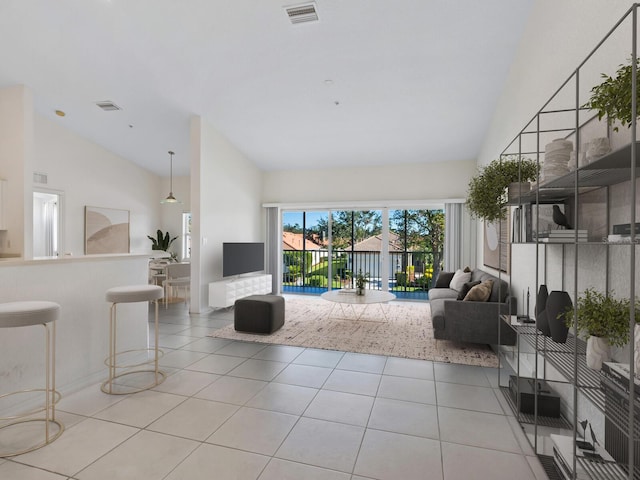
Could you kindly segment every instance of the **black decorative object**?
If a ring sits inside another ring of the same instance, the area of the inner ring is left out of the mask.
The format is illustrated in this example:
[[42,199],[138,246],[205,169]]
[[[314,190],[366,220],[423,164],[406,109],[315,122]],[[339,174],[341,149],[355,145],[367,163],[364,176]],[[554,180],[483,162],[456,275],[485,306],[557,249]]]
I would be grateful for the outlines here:
[[535,307],[537,327],[544,335],[550,337],[551,333],[545,311],[548,297],[548,293],[547,286],[543,284],[544,285],[540,285],[536,301],[536,305]]
[[595,446],[587,441],[586,440],[586,430],[587,426],[590,426],[590,423],[586,419],[579,422],[580,425],[583,429],[583,439],[585,440],[576,440],[576,445],[579,449],[584,450],[593,451]]
[[534,379],[525,377],[518,377],[511,375],[509,379],[509,388],[513,401],[517,403],[517,396],[520,395],[520,412],[534,415],[535,411],[536,395],[538,396],[537,401],[538,415],[556,418],[560,418],[560,399],[559,395],[552,391],[548,384],[542,380],[535,381]]
[[553,205],[553,210],[552,217],[555,224],[559,227],[563,227],[567,229],[571,229],[570,225],[565,214],[561,211],[558,205]]
[[568,293],[564,291],[553,291],[548,295],[545,312],[551,333],[552,340],[557,343],[565,343],[568,335],[568,327],[565,322],[565,312],[572,307],[572,302]]

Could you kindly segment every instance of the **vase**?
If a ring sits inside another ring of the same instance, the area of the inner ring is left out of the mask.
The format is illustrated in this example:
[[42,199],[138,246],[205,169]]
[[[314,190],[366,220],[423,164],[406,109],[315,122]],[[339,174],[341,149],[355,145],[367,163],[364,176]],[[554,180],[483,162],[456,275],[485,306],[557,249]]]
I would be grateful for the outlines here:
[[365,291],[363,287],[357,287],[356,290],[356,295],[362,296],[363,294],[364,296]]
[[545,336],[550,337],[551,333],[549,328],[549,324],[545,312],[548,295],[547,285],[542,284],[544,285],[540,285],[536,300],[535,312],[536,316],[536,323],[537,327]]
[[564,291],[552,291],[547,298],[546,307],[545,311],[552,340],[557,343],[565,343],[568,335],[568,327],[565,322],[565,312],[572,307],[572,302],[568,293]]
[[588,367],[595,370],[600,370],[602,366],[602,363],[610,360],[610,346],[607,339],[603,337],[591,336],[587,339],[586,354],[586,362]]
[[508,197],[510,201],[518,201],[522,195],[525,195],[529,193],[531,189],[531,185],[530,182],[511,182],[508,187]]

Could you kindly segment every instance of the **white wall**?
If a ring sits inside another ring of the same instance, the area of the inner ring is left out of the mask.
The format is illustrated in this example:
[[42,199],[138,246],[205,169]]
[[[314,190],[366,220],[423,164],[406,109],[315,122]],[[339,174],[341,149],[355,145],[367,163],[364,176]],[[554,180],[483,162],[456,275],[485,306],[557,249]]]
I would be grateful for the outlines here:
[[[634,2],[627,0],[565,0],[537,0],[534,4],[503,91],[492,120],[477,162],[482,166],[497,157],[506,146],[533,117],[536,113],[631,6]],[[601,55],[594,59],[593,66],[588,68],[589,79],[582,78],[581,82],[587,91],[599,80],[592,78],[602,72],[613,73],[617,65],[629,57],[631,50],[631,35],[621,35],[611,39],[607,49],[618,49],[617,55]]]
[[232,241],[264,241],[264,213],[262,207],[262,173],[219,132],[200,117],[193,117],[191,125],[191,206],[193,218],[192,263],[192,286],[191,311],[198,312],[208,307],[208,283],[222,278],[222,243]]
[[32,238],[32,201],[31,192],[25,186],[25,176],[29,175],[32,169],[33,155],[33,97],[31,91],[27,88],[22,86],[0,89],[0,178],[7,179],[5,197],[6,204],[4,208],[6,219],[7,230],[0,232],[0,253],[21,255],[29,258],[33,255],[31,245],[25,245],[24,238]]
[[467,185],[476,170],[475,161],[461,161],[457,162],[442,162],[366,167],[264,172],[264,203],[300,203],[384,200],[435,200],[466,197]]
[[[485,165],[497,157],[543,106],[632,5],[632,0],[609,0],[605,2],[598,0],[537,0],[533,7],[503,91],[493,116],[478,159],[478,165]],[[602,49],[581,71],[580,81],[581,103],[587,102],[589,89],[601,81],[600,73],[614,73],[618,65],[625,62],[631,51],[630,21],[626,21],[624,27],[605,44]],[[561,95],[566,107],[575,106],[575,84],[571,83]],[[479,223],[477,255],[481,266],[483,263],[483,225]],[[515,253],[512,257],[512,271],[516,271],[515,265],[520,259]],[[563,133],[553,134],[559,138]],[[483,269],[493,270],[483,265]]]
[[[130,246],[132,254],[151,251],[151,243],[146,236],[153,235],[162,224],[160,218],[160,200],[168,194],[160,189],[160,181],[158,177],[123,158],[75,134],[63,126],[64,119],[55,122],[39,115],[34,115],[35,147],[33,170],[47,174],[48,180],[46,187],[65,192],[65,245],[63,251],[78,255],[84,255],[84,206],[91,206],[130,210]],[[33,186],[30,172],[26,185]]]

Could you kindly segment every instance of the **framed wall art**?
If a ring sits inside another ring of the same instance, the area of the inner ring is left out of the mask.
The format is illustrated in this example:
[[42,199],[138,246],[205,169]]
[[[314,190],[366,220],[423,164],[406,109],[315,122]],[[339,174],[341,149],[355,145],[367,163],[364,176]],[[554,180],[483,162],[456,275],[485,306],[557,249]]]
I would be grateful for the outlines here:
[[103,254],[126,253],[130,253],[130,214],[129,210],[85,206],[85,254]]
[[511,233],[509,214],[506,219],[495,222],[484,222],[484,265],[507,273],[508,274],[510,270],[510,243],[509,241]]

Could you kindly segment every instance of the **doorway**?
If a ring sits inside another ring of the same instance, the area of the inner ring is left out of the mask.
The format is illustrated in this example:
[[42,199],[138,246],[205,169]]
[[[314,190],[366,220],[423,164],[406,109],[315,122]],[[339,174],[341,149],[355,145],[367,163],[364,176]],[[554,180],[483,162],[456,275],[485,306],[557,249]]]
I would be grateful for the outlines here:
[[63,195],[59,192],[41,191],[34,191],[33,196],[33,258],[54,257],[59,256],[62,248],[61,235],[61,207]]

